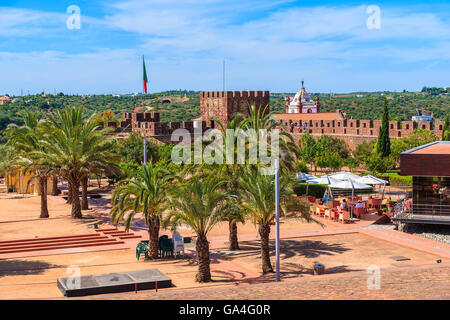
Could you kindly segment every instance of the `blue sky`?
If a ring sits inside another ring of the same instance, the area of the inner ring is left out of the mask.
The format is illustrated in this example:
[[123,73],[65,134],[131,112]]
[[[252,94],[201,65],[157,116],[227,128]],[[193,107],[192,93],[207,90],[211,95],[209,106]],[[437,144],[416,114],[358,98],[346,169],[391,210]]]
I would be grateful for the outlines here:
[[[222,60],[226,60],[226,90],[269,90],[273,92],[297,92],[302,78],[310,92],[339,92],[393,90],[419,90],[424,86],[450,87],[450,3],[441,1],[387,1],[361,2],[357,1],[219,0],[84,0],[59,1],[2,0],[0,4],[0,92],[12,94],[62,91],[70,94],[137,92],[141,90],[141,61],[143,53],[146,59],[150,91],[155,92],[173,89],[222,90]],[[65,22],[70,17],[66,11],[69,5],[77,5],[81,11],[81,28],[69,30]],[[369,4],[380,7],[380,29],[369,29],[367,25]]]

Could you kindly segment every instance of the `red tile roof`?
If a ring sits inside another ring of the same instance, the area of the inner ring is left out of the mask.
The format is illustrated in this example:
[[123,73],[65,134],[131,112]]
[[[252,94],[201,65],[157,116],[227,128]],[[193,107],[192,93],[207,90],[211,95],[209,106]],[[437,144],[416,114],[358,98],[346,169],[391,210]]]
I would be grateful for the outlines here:
[[423,148],[421,148],[410,153],[417,154],[450,154],[450,142],[438,142],[436,143]]
[[296,121],[301,120],[343,120],[343,118],[336,112],[332,113],[292,113],[274,114],[273,116],[278,120],[292,120]]

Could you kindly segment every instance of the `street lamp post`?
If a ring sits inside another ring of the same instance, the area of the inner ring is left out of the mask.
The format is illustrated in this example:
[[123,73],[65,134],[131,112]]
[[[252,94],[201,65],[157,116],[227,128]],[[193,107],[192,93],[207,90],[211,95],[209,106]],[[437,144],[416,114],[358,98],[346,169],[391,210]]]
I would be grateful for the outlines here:
[[277,157],[275,160],[275,206],[276,228],[276,281],[280,281],[280,243],[279,222],[279,160]]

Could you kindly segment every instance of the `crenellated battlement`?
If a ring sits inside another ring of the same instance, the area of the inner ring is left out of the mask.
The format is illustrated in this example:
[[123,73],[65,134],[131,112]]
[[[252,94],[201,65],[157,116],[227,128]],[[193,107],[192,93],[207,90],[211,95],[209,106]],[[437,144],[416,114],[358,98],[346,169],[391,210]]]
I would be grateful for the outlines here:
[[151,136],[166,143],[170,143],[170,136],[176,129],[185,129],[194,136],[199,133],[203,133],[207,130],[215,127],[215,123],[211,120],[207,121],[201,121],[197,120],[193,121],[171,122],[160,122],[160,115],[156,112],[145,113],[141,112],[124,112],[122,115],[122,120],[119,124],[115,122],[109,122],[106,126],[115,129],[115,133],[132,131],[140,134],[144,136]]
[[268,91],[207,91],[203,92],[204,91],[200,92],[200,97],[201,99],[212,98],[261,98],[270,97],[270,92]]
[[266,107],[270,102],[270,91],[209,91],[207,92],[200,92],[201,118],[204,121],[212,119],[218,119],[221,123],[225,125],[238,113],[249,114],[249,106],[254,106],[257,108]]

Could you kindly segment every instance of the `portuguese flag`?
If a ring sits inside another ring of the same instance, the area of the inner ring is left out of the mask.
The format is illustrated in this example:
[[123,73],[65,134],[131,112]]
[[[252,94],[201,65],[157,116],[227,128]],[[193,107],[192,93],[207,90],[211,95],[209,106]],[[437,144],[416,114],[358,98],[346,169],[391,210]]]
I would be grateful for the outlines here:
[[146,70],[144,56],[143,57],[143,86],[145,94],[147,94],[147,84],[148,80]]

